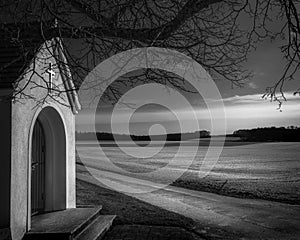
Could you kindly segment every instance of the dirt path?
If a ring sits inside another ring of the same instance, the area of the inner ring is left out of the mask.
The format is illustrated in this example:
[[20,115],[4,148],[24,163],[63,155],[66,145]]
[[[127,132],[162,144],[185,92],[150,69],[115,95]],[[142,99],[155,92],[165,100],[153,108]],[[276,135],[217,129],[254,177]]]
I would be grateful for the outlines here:
[[[207,234],[212,236],[213,230],[218,228],[223,229],[232,233],[236,232],[237,239],[300,239],[300,206],[260,200],[241,199],[223,196],[211,193],[201,192],[170,186],[163,189],[159,189],[160,186],[149,181],[135,179],[110,172],[100,171],[94,173],[103,179],[110,182],[121,188],[131,188],[135,191],[148,192],[139,194],[131,193],[126,195],[128,195],[160,207],[183,215],[194,219],[198,224],[195,230],[202,234]],[[77,174],[78,178],[85,181],[99,185],[100,183],[88,174],[83,171]]]

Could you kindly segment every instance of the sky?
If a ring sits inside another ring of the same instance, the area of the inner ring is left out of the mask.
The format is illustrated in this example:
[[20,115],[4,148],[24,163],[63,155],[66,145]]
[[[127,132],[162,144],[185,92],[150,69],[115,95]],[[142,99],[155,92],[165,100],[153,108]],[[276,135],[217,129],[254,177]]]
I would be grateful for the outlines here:
[[[300,110],[299,106],[300,102],[300,96],[293,96],[293,92],[286,92],[286,96],[289,100],[283,104],[282,111],[278,111],[278,103],[268,101],[261,98],[261,93],[244,95],[236,95],[231,97],[223,98],[223,102],[225,107],[227,127],[225,132],[229,134],[238,129],[274,126],[291,126],[289,125],[299,126]],[[127,119],[130,111],[132,110],[125,106],[117,114],[115,124],[117,125],[118,133],[126,133],[126,126],[128,126],[131,134],[142,135],[148,134],[151,127],[156,124],[160,124],[164,127],[166,132],[192,132],[196,130],[191,123],[192,114],[184,108],[182,108],[178,104],[178,108],[171,111],[165,108],[149,104],[136,110],[132,116],[129,122],[125,123],[123,119]],[[111,132],[111,121],[112,107],[102,107],[100,112],[96,117],[96,130],[103,132]],[[197,106],[193,108],[199,124],[199,129],[211,131],[211,122],[208,109],[204,107]],[[78,116],[80,119],[80,124],[77,125],[77,131],[91,131],[92,119],[92,113],[88,110]],[[174,113],[178,112],[182,113],[185,117],[180,119],[181,123],[183,127],[181,127]],[[217,116],[220,109],[212,107],[211,112]],[[157,131],[152,131],[151,134],[161,134],[161,129],[157,128]],[[219,133],[217,128],[215,135]]]
[[[286,83],[284,91],[286,100],[279,111],[277,102],[271,102],[262,98],[266,88],[272,86],[280,77],[283,72],[285,63],[280,52],[279,48],[282,42],[271,42],[267,40],[260,44],[257,49],[250,54],[245,66],[249,70],[253,71],[253,78],[247,80],[242,88],[234,87],[227,81],[219,80],[215,82],[221,94],[223,103],[225,107],[226,119],[226,133],[229,134],[238,129],[245,129],[261,127],[279,126],[300,126],[300,96],[294,96],[292,92],[300,87],[299,80],[300,74],[297,74],[295,79]],[[131,134],[141,135],[152,134],[162,134],[162,128],[156,126],[161,125],[166,132],[191,132],[199,130],[212,130],[211,119],[207,108],[199,94],[186,94],[184,95],[190,103],[193,108],[193,113],[187,110],[180,98],[173,100],[176,102],[174,107],[170,110],[165,107],[160,106],[151,103],[155,98],[155,102],[162,102],[162,105],[174,96],[173,92],[155,89],[145,91],[140,91],[139,94],[127,94],[123,101],[130,103],[130,107],[124,105],[120,107],[115,116],[116,121],[114,123],[118,133],[126,133],[127,127]],[[96,118],[96,130],[103,132],[112,132],[111,123],[113,107],[102,103],[95,117],[93,112],[89,109],[83,109],[76,119],[76,131],[92,131],[93,118]],[[218,118],[218,112],[222,110],[216,107],[210,108],[211,114]],[[199,126],[198,130],[191,121],[194,112]],[[176,113],[180,113],[184,117],[179,120],[175,118]],[[213,133],[217,134],[222,132],[216,125]],[[133,110],[134,106],[143,106]],[[130,112],[134,114],[129,118]]]
[[[232,88],[230,82],[223,80],[214,80],[221,94],[225,108],[226,118],[226,132],[231,133],[237,129],[276,126],[288,126],[293,125],[300,126],[300,97],[292,94],[295,90],[300,88],[299,80],[300,74],[298,73],[293,81],[287,82],[284,89],[287,102],[283,103],[281,111],[278,108],[278,103],[262,99],[264,93],[266,88],[272,86],[280,77],[283,72],[285,64],[279,49],[283,42],[279,40],[275,41],[266,40],[257,46],[256,50],[249,54],[245,67],[253,72],[253,78],[246,81],[244,87],[240,88],[236,87]],[[128,115],[132,109],[125,106],[121,108],[116,115],[116,123],[119,133],[124,133],[127,125],[133,134],[147,134],[150,130],[155,134],[161,133],[162,129],[158,127],[152,128],[150,127],[159,125],[163,126],[166,132],[191,132],[204,129],[211,131],[212,127],[207,107],[203,103],[202,97],[198,95],[184,95],[188,100],[193,108],[198,122],[198,129],[191,123],[192,113],[187,110],[180,98],[174,101],[176,106],[171,111],[166,108],[157,105],[149,104],[154,99],[159,102],[165,103],[171,98],[172,93],[167,93],[155,90],[141,91],[139,95],[135,96],[128,95],[126,100],[134,105],[138,105],[143,104],[144,106],[135,110],[128,124],[124,119],[128,119]],[[101,102],[101,106],[96,115],[96,131],[111,132],[111,119],[113,107]],[[76,117],[76,131],[92,131],[93,127],[94,113],[88,108],[81,111]],[[241,18],[240,24],[245,26],[249,25],[249,20],[245,18]],[[218,112],[223,110],[213,106],[211,113],[218,116]],[[180,113],[185,116],[180,121],[176,118],[175,113]],[[277,24],[283,23],[273,23],[273,29],[278,28]],[[220,128],[216,127],[216,134],[220,132]]]

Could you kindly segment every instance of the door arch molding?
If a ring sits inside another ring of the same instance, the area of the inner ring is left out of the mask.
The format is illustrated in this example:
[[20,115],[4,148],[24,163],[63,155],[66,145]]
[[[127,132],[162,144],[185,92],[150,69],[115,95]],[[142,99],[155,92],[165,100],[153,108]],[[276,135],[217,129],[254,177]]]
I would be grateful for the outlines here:
[[44,131],[45,139],[45,206],[44,211],[46,212],[66,209],[67,203],[67,140],[66,127],[62,115],[57,107],[48,105],[38,110],[37,110],[33,118],[29,134],[29,150],[28,173],[28,203],[27,212],[28,216],[27,221],[27,230],[30,230],[31,224],[31,167],[33,131],[35,125],[38,120],[42,126]]

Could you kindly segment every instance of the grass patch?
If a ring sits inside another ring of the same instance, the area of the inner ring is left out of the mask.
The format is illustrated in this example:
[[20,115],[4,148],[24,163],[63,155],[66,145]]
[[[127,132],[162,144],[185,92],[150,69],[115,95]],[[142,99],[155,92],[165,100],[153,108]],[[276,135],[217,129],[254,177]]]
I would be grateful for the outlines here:
[[187,229],[193,229],[194,225],[194,221],[191,219],[181,215],[160,208],[139,200],[120,193],[85,182],[78,179],[77,180],[76,188],[77,192],[77,205],[103,205],[102,214],[117,215],[115,222],[117,224],[128,224],[151,225],[172,226],[181,227]]
[[172,183],[173,186],[180,187],[193,190],[200,191],[215,193],[221,195],[234,197],[239,198],[260,199],[279,202],[291,204],[300,204],[299,186],[299,182],[287,182],[265,181],[253,180],[245,179],[229,179],[225,181],[223,180],[212,178],[194,179],[187,177],[183,177],[178,179]]

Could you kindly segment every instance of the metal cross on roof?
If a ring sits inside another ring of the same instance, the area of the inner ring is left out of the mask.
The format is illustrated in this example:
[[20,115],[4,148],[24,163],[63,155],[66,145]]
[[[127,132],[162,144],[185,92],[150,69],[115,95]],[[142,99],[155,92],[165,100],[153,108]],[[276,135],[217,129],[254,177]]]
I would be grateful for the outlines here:
[[52,63],[49,63],[49,67],[46,71],[49,75],[49,79],[48,90],[50,93],[53,88],[53,78],[55,75],[55,73],[52,68]]

